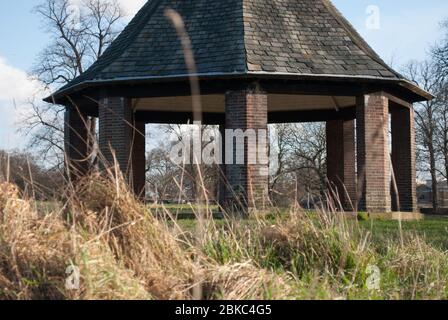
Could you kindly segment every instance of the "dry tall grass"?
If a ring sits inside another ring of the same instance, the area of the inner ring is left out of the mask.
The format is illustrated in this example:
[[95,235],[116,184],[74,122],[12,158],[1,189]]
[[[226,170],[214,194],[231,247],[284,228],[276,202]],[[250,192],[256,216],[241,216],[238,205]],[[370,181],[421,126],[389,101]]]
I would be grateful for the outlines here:
[[[105,176],[93,175],[82,180],[67,194],[65,203],[61,207],[43,215],[37,212],[34,200],[22,197],[16,187],[6,182],[0,183],[0,299],[443,299],[448,298],[448,254],[432,247],[416,236],[377,246],[372,242],[368,233],[360,229],[355,222],[348,221],[340,214],[322,211],[308,214],[297,208],[288,213],[269,218],[257,217],[250,220],[227,219],[219,223],[209,219],[200,233],[184,231],[175,221],[166,221],[155,218],[148,208],[135,199],[123,179],[112,170]],[[81,275],[79,291],[66,289],[67,269],[70,265],[78,267]],[[381,290],[369,289],[366,284],[370,275],[367,270],[373,265],[381,270]]]

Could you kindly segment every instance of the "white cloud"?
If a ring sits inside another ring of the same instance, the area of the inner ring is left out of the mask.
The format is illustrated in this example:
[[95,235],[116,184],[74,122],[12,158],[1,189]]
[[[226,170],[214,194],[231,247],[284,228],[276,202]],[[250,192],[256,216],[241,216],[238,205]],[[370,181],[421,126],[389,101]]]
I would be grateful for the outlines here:
[[[126,15],[131,17],[135,15],[140,8],[148,1],[146,0],[118,0],[119,3],[125,12]],[[80,7],[79,6],[83,4],[83,0],[71,0],[72,5],[76,6]]]
[[[26,72],[22,70],[9,65],[5,59],[0,56],[0,149],[6,149],[23,148],[25,145],[24,139],[16,132],[20,125],[20,121],[26,114],[29,109],[27,103],[31,99],[41,99],[45,93],[38,81],[34,81],[30,79]],[[126,15],[130,18],[135,15],[140,8],[146,3],[146,0],[119,0],[124,10]],[[81,0],[72,0],[75,5]]]
[[26,102],[31,98],[35,97],[37,99],[42,97],[45,93],[39,83],[29,78],[27,74],[23,71],[7,64],[6,60],[0,57],[0,148],[10,149],[23,147],[23,138],[17,135],[18,123],[28,109]]
[[140,8],[145,4],[147,0],[119,0],[120,3],[125,11],[127,15],[131,16],[135,15]]
[[25,72],[21,70],[8,65],[6,61],[0,56],[0,101],[5,102],[10,102],[14,100],[22,100],[26,99],[39,91],[40,87],[36,81],[31,80]]

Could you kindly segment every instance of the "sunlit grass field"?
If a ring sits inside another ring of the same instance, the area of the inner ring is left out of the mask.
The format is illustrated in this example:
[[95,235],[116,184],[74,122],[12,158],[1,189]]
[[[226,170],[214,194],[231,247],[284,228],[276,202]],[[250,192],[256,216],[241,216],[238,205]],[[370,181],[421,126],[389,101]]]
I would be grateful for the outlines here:
[[[401,222],[402,233],[409,235],[416,234],[424,238],[430,244],[440,249],[448,251],[448,217],[439,217],[431,216],[423,220],[413,221],[405,221]],[[373,238],[376,243],[386,242],[396,240],[400,238],[400,224],[398,221],[378,220],[359,221],[362,227],[371,232]]]
[[[274,299],[448,299],[448,219],[441,217],[409,222],[349,219],[343,214],[326,210],[306,211],[299,208],[254,212],[247,220],[238,215],[212,218],[218,211],[216,206],[160,205],[143,204],[137,200],[123,179],[111,172],[109,178],[97,175],[87,178],[71,193],[54,202],[39,202],[21,195],[15,186],[0,182],[0,299],[156,299]],[[79,290],[66,289],[67,267],[76,267],[80,275]],[[378,270],[378,287],[372,287],[372,270]]]
[[[400,234],[410,235],[415,234],[423,238],[429,243],[443,250],[448,250],[448,217],[444,216],[427,216],[426,219],[413,221],[401,221],[403,222],[381,219],[372,219],[358,222],[363,229],[370,232],[373,240],[379,244],[397,240],[400,238]],[[206,210],[214,215],[216,226],[225,226],[226,222],[222,218],[218,205],[201,205],[201,206],[190,204],[148,204],[147,207],[155,214],[166,216],[168,211],[171,217],[177,219],[178,224],[187,231],[194,231],[197,225],[197,220],[194,214],[201,210]],[[61,203],[54,202],[37,202],[38,210],[43,214],[50,212],[61,206]],[[289,210],[284,208],[272,210],[275,215],[280,212],[282,216],[287,216]],[[271,218],[272,223],[275,223],[276,218]],[[250,223],[249,219],[246,223]]]
[[[398,240],[401,233],[406,236],[417,235],[423,238],[432,245],[443,250],[448,251],[448,217],[436,217],[432,216],[423,220],[409,221],[402,221],[400,226],[400,222],[388,220],[374,219],[363,221],[357,221],[352,223],[357,223],[365,230],[371,233],[373,241],[379,244]],[[179,219],[178,224],[187,231],[194,231],[197,225],[197,220],[194,218],[189,218],[185,219]],[[217,219],[216,224],[222,227],[226,226],[226,221]],[[273,219],[270,221],[274,224],[276,221]],[[173,212],[177,212],[178,209],[173,209]],[[245,223],[251,224],[250,220]],[[191,215],[191,210],[187,212]],[[400,227],[402,231],[400,233]]]

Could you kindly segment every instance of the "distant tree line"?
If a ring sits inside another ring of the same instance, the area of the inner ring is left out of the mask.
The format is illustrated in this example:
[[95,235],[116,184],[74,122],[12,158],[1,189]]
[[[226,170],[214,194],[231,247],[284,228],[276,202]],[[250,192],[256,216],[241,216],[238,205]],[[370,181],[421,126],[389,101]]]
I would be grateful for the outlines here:
[[31,197],[38,200],[50,200],[58,198],[60,191],[64,184],[64,179],[60,170],[56,168],[47,169],[36,157],[31,154],[17,151],[7,152],[0,149],[0,182],[7,181],[15,184],[22,191],[24,195]]

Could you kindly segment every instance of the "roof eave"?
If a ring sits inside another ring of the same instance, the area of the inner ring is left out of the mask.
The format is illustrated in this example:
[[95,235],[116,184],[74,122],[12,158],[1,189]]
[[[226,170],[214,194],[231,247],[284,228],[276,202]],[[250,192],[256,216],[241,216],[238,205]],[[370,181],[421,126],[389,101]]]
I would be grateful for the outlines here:
[[189,79],[189,76],[195,76],[202,80],[225,79],[229,79],[238,78],[242,79],[253,78],[273,78],[289,80],[312,80],[316,81],[320,80],[337,81],[360,81],[388,83],[394,83],[405,89],[410,91],[422,99],[414,102],[431,100],[435,97],[428,92],[422,89],[415,84],[405,79],[387,78],[374,76],[350,75],[314,74],[303,74],[255,71],[248,71],[246,72],[218,73],[200,73],[192,75],[180,74],[181,75],[158,76],[134,77],[128,77],[100,80],[88,80],[60,90],[42,100],[48,103],[57,104],[65,97],[89,87],[94,87],[124,83],[130,83],[152,81],[164,82],[175,81],[185,81]]
[[402,79],[398,84],[403,87],[411,91],[424,99],[415,102],[434,100],[435,96],[427,91],[421,88],[417,85],[405,79]]

